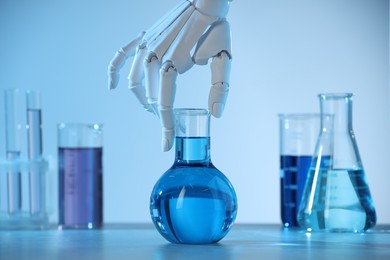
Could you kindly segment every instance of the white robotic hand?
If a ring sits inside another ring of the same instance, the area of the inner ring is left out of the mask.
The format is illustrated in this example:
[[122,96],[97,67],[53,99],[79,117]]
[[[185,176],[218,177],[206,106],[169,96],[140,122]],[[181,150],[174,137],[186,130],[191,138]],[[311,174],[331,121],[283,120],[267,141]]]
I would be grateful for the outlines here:
[[162,148],[164,152],[170,150],[173,144],[174,132],[174,123],[173,107],[176,90],[176,81],[177,75],[186,72],[195,64],[206,65],[211,57],[212,86],[210,90],[208,106],[211,114],[216,117],[221,117],[223,112],[229,89],[229,84],[231,60],[231,43],[229,23],[225,19],[231,0],[183,0],[174,9],[162,18],[150,29],[146,32],[141,33],[138,37],[119,50],[112,59],[108,68],[109,82],[109,88],[114,89],[119,81],[119,71],[124,64],[127,58],[134,56],[133,62],[129,76],[129,87],[146,110],[155,114],[160,118],[162,129]]

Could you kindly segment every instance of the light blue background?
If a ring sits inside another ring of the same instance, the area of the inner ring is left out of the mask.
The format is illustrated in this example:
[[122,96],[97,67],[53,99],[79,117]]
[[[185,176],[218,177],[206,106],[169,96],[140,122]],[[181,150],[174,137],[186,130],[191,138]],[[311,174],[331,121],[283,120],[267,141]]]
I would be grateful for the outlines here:
[[[212,159],[216,166],[226,174],[235,187],[240,202],[237,222],[280,223],[278,112],[319,112],[319,105],[317,94],[321,92],[354,92],[354,128],[380,223],[390,223],[389,197],[390,173],[389,160],[390,156],[389,85],[389,3],[384,0],[273,0],[252,1],[234,0],[228,15],[233,37],[233,59],[230,94],[223,119],[212,120]],[[104,214],[106,222],[149,222],[149,195],[158,178],[173,163],[174,151],[163,154],[160,150],[160,126],[157,119],[144,111],[127,88],[127,75],[131,62],[124,67],[118,89],[109,92],[107,88],[107,66],[115,52],[139,33],[150,26],[179,1],[173,0],[150,0],[146,1],[112,0],[61,1],[57,0],[1,0],[0,8],[0,88],[40,89],[43,93],[44,150],[46,155],[57,156],[56,124],[60,122],[104,122]],[[206,107],[210,80],[209,66],[195,68],[178,78],[176,103],[178,107]],[[4,158],[4,131],[3,96],[0,98],[0,156]]]

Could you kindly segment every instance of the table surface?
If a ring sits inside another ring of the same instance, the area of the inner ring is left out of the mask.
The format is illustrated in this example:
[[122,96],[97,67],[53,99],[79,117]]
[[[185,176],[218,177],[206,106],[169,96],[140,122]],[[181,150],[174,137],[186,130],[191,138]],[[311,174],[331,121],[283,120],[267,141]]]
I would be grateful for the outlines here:
[[151,224],[107,224],[104,228],[95,230],[58,230],[54,227],[48,230],[25,231],[0,231],[0,259],[65,259],[69,260],[82,259],[182,259],[190,260],[195,259],[273,259],[366,259],[390,259],[390,225],[381,225],[365,233],[307,233],[302,230],[284,229],[280,225],[246,224],[236,224],[227,236],[218,243],[209,245],[182,245],[170,243],[163,239]]

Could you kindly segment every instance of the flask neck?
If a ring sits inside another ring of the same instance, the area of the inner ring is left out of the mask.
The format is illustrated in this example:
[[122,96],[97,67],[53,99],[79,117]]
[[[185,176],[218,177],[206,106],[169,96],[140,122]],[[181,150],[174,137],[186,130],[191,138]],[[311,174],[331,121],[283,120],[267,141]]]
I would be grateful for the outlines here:
[[197,164],[206,164],[210,163],[210,137],[176,137],[176,148],[175,163],[180,165]]
[[343,133],[352,131],[352,94],[347,93],[345,94],[319,94],[320,99],[322,120],[321,121],[321,129],[327,128],[328,124],[326,122],[325,117],[332,116],[332,126],[334,134]]
[[175,109],[175,115],[176,153],[175,164],[208,164],[210,161],[210,139],[209,130],[210,116],[208,111],[204,109]]
[[321,133],[317,145],[315,154],[319,159],[323,156],[328,157],[325,159],[317,160],[316,167],[339,169],[361,169],[362,165],[356,141],[355,135],[352,128],[352,94],[347,93],[345,94],[323,94],[319,95],[321,102],[321,112],[322,116],[321,125]]

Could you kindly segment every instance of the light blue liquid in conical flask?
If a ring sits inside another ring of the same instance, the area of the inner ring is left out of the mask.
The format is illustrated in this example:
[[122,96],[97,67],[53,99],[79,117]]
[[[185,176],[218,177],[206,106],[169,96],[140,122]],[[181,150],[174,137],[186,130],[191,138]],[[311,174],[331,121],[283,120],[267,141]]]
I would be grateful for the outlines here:
[[229,232],[235,220],[237,211],[237,198],[233,187],[227,177],[212,164],[210,157],[209,114],[207,110],[199,109],[176,109],[175,113],[176,121],[176,145],[175,160],[173,166],[163,174],[156,184],[151,195],[150,212],[154,225],[162,236],[172,243],[195,244],[206,244],[218,242]]
[[309,231],[352,232],[363,232],[375,226],[376,222],[376,213],[357,146],[355,135],[352,128],[352,94],[346,93],[344,94],[320,94],[321,122],[321,128],[305,186],[297,218],[299,225]]

